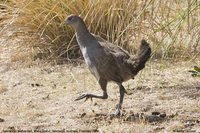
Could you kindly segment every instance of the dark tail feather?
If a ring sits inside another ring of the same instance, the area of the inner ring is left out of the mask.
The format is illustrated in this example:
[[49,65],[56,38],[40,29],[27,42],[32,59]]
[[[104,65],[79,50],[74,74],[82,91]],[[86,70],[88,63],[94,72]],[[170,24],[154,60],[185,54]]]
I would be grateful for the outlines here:
[[148,43],[144,40],[141,41],[140,49],[138,50],[137,57],[137,62],[136,71],[138,71],[142,70],[145,66],[145,64],[150,57],[151,55],[151,48],[150,48]]

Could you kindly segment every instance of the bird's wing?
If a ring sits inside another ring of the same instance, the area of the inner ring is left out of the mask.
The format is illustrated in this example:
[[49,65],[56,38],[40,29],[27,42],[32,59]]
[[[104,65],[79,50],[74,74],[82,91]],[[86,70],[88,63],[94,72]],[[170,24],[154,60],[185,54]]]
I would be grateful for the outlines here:
[[[95,36],[99,43],[102,47],[105,53],[105,56],[107,57],[102,57],[101,61],[102,59],[105,65],[106,64],[106,66],[109,66],[109,70],[111,70],[106,72],[110,75],[113,75],[112,77],[115,77],[121,78],[117,80],[119,81],[123,81],[129,78],[130,78],[129,75],[131,76],[132,71],[134,62],[133,59],[133,57],[129,55],[127,51],[123,50],[122,48],[107,41],[98,36]],[[115,76],[114,75],[112,74],[115,74]],[[105,61],[106,59],[107,61]],[[108,62],[106,63],[104,62]],[[114,81],[116,81],[115,79]]]
[[116,59],[118,56],[119,58],[126,57],[124,58],[129,58],[130,56],[127,51],[126,51],[120,47],[109,42],[105,40],[99,36],[94,34],[92,34],[97,40],[102,47],[109,53],[114,54],[115,57],[116,55]]

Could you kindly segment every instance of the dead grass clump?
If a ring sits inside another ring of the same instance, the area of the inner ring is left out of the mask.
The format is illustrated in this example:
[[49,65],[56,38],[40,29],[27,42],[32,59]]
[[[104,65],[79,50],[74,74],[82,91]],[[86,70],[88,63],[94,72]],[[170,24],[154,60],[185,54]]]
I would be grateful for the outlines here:
[[42,0],[24,0],[23,2],[15,0],[12,0],[18,13],[18,17],[16,19],[15,24],[29,28],[29,32],[40,40],[40,43],[34,43],[34,41],[28,45],[34,51],[35,55],[39,55],[40,58],[44,58],[57,60],[65,58],[66,59],[72,59],[79,58],[81,54],[74,38],[74,30],[63,23],[64,19],[70,14],[80,14],[85,20],[90,31],[101,36],[103,38],[123,47],[129,51],[135,52],[142,38],[146,38],[151,44],[153,48],[153,57],[156,58],[166,59],[183,58],[185,59],[190,58],[196,58],[199,54],[199,49],[200,32],[199,27],[200,19],[200,2],[195,0],[178,1],[170,0],[166,1],[158,0],[147,0],[143,1],[137,0],[122,1],[110,0],[60,0],[59,1],[51,0],[46,1]]

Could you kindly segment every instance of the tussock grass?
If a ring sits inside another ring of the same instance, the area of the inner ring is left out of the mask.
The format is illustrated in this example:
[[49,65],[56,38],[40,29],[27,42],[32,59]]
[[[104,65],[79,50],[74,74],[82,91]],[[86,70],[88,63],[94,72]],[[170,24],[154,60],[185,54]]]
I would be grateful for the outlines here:
[[130,52],[134,53],[137,49],[141,39],[144,38],[149,41],[153,50],[153,58],[166,59],[194,59],[199,56],[200,24],[200,1],[194,0],[169,0],[165,1],[161,0],[146,0],[142,1],[138,0],[126,0],[122,1],[110,0],[50,0],[46,1],[42,0],[24,0],[23,3],[19,0],[11,0],[17,12],[18,16],[15,20],[15,24],[25,27],[30,35],[37,39],[36,44],[34,39],[27,45],[32,51],[34,58],[44,58],[56,61],[64,59],[70,60],[79,58],[81,54],[75,40],[74,31],[73,29],[63,23],[64,19],[71,14],[80,14],[85,20],[90,31],[100,36],[109,41],[121,46]]

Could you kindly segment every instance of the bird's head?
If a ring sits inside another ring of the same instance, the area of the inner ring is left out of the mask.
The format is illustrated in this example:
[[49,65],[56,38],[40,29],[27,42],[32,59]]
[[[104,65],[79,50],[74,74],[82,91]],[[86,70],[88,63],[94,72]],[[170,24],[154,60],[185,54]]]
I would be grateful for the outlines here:
[[69,25],[75,28],[76,26],[77,28],[77,25],[81,22],[82,18],[81,20],[80,16],[72,14],[73,15],[69,15],[66,19],[65,22]]

